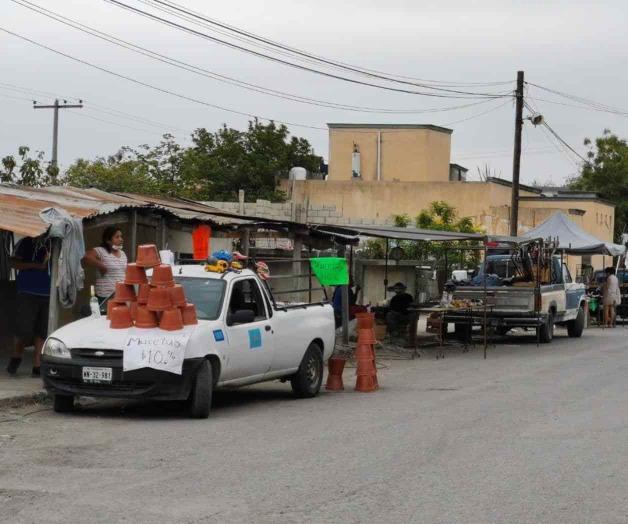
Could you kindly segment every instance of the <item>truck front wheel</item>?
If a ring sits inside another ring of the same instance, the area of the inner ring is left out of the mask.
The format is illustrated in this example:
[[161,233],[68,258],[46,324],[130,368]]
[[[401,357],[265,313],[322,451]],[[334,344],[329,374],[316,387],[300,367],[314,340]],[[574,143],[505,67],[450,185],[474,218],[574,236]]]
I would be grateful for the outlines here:
[[301,398],[310,398],[316,396],[319,392],[322,384],[323,366],[323,358],[321,348],[315,343],[311,343],[308,348],[302,360],[298,370],[291,378],[291,386],[296,397]]
[[577,338],[581,337],[584,329],[585,319],[584,309],[580,307],[578,310],[577,317],[572,320],[567,322],[567,328],[568,336],[573,338]]
[[194,382],[188,400],[188,405],[189,413],[192,418],[208,418],[211,406],[213,385],[211,364],[209,360],[204,360],[200,365],[197,371]]

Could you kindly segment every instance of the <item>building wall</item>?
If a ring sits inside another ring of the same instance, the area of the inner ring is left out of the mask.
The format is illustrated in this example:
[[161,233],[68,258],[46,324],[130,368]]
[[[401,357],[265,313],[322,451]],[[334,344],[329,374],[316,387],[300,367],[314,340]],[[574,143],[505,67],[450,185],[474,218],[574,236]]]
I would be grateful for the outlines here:
[[411,129],[331,128],[329,134],[329,181],[350,181],[352,177],[352,168],[351,163],[354,143],[358,145],[361,157],[361,173],[363,181],[377,181],[377,142],[378,132],[381,133],[381,180],[390,181],[447,181],[449,177],[449,169],[451,142],[451,137],[449,133],[426,129]]

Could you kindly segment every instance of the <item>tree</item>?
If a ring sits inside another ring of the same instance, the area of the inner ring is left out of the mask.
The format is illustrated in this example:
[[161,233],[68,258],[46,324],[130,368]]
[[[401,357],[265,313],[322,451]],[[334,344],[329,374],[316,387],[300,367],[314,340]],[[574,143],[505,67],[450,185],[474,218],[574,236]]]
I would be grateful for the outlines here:
[[256,120],[250,122],[247,131],[241,131],[224,126],[213,133],[201,127],[192,134],[192,146],[187,148],[177,144],[172,135],[164,135],[162,141],[156,146],[141,145],[136,149],[124,147],[115,155],[107,158],[98,158],[94,161],[79,160],[68,169],[66,182],[81,187],[95,187],[108,191],[123,191],[184,197],[199,200],[237,200],[239,190],[244,189],[247,200],[261,198],[277,201],[285,200],[285,195],[277,189],[279,177],[287,177],[290,167],[300,166],[314,172],[319,170],[321,158],[315,155],[307,139],[289,136],[288,127],[271,122],[265,125]]
[[[458,217],[456,209],[444,201],[433,201],[427,210],[422,210],[414,220],[416,228],[423,229],[469,233],[480,233],[481,229],[474,226],[472,217]],[[457,262],[461,260],[461,256],[455,256],[460,252],[457,248],[468,247],[477,247],[477,242],[452,242],[448,243],[434,242],[419,242],[403,240],[396,243],[403,249],[403,259],[435,262],[438,265],[444,262],[446,252],[451,252],[451,259]],[[366,242],[362,255],[367,258],[384,258],[386,241],[381,239],[374,239]],[[479,251],[470,249],[462,258],[465,265],[475,265],[479,259]],[[393,216],[394,226],[399,227],[408,227],[412,220],[407,214]]]
[[18,161],[13,155],[9,155],[1,159],[2,169],[0,172],[0,182],[12,182],[33,187],[39,187],[49,185],[57,185],[59,172],[58,167],[54,166],[50,163],[46,163],[44,159],[44,152],[36,150],[34,156],[29,156],[30,148],[26,146],[20,146],[18,149]]
[[619,238],[622,232],[628,231],[628,145],[625,139],[621,139],[606,128],[602,136],[596,139],[594,143],[587,137],[583,143],[589,148],[587,155],[588,162],[584,163],[579,176],[571,181],[570,186],[574,189],[597,192],[602,197],[616,204],[615,223],[615,238]]

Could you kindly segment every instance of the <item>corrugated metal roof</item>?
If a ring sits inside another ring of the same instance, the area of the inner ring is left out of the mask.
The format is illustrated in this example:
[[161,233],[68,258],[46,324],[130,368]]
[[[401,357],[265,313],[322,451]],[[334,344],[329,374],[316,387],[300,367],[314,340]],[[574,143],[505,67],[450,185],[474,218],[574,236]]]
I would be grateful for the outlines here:
[[[43,209],[50,207],[62,208],[74,216],[87,219],[126,209],[146,209],[159,210],[181,219],[225,225],[246,223],[247,221],[236,215],[230,215],[220,210],[194,202],[178,199],[172,199],[131,194],[115,194],[93,189],[81,189],[65,186],[54,186],[43,188],[34,188],[4,183],[0,187],[0,229],[11,231],[21,235],[34,237],[45,233],[49,227],[38,216]],[[217,211],[220,215],[214,215],[211,211]]]

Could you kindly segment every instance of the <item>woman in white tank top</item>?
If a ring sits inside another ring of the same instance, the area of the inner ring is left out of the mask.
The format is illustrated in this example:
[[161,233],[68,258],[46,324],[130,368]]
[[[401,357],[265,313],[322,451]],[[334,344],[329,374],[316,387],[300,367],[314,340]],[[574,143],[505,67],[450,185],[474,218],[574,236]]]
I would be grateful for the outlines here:
[[88,251],[83,259],[83,264],[89,266],[95,267],[99,274],[95,284],[95,292],[100,304],[115,292],[116,283],[124,280],[127,262],[127,257],[122,249],[123,241],[122,231],[116,227],[111,226],[106,228],[103,233],[101,245]]

